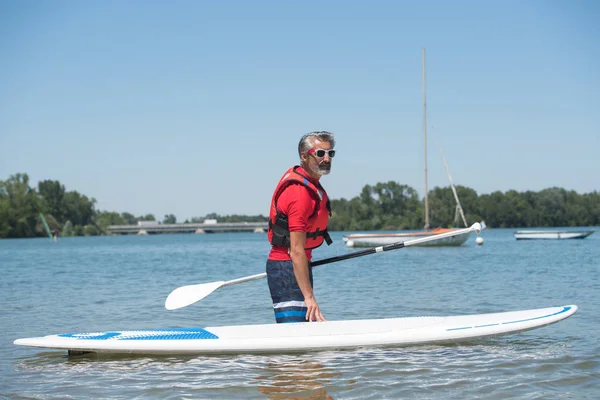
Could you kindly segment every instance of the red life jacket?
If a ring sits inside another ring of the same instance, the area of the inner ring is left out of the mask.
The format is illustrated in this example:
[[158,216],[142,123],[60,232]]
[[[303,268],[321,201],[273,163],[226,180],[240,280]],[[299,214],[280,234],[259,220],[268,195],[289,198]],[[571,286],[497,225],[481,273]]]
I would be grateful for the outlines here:
[[315,183],[306,176],[299,166],[295,166],[287,171],[281,179],[273,194],[270,210],[269,221],[268,240],[274,246],[290,248],[290,235],[287,215],[278,210],[277,205],[277,200],[285,188],[291,184],[300,184],[304,186],[308,189],[308,193],[316,200],[317,204],[314,211],[308,219],[308,231],[306,234],[306,239],[305,250],[318,248],[325,240],[329,246],[332,242],[327,230],[328,219],[331,214],[331,207],[327,194],[322,186],[317,182]]

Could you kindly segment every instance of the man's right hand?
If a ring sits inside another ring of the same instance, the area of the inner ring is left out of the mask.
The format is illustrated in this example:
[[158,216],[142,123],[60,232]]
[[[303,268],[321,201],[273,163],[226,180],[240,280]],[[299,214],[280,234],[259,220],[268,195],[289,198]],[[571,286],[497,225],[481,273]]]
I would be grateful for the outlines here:
[[306,320],[310,322],[316,321],[314,322],[322,322],[327,321],[322,314],[319,306],[314,296],[309,298],[305,298],[304,302],[307,308]]

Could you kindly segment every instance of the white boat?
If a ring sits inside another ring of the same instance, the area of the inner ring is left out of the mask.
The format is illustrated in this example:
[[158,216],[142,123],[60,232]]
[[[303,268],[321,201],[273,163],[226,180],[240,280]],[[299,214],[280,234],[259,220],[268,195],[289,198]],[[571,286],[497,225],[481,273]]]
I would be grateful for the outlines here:
[[[438,234],[452,231],[457,229],[447,228],[438,228],[430,231],[427,175],[427,129],[426,106],[425,73],[425,49],[422,50],[423,116],[424,138],[424,145],[425,209],[425,231],[410,233],[392,233],[372,234],[366,233],[350,234],[343,237],[343,241],[346,243],[347,247],[376,247],[419,238],[434,236]],[[460,246],[467,241],[471,233],[467,232],[462,234],[436,241],[428,242],[418,245],[419,246],[433,247],[444,246]],[[443,155],[442,156],[445,167],[447,171],[453,193],[457,202],[457,217],[459,212],[462,217],[465,226],[468,226],[461,206]]]
[[561,231],[553,230],[528,230],[524,231],[518,231],[514,233],[515,239],[520,240],[552,239],[583,239],[592,234],[595,230],[574,231],[570,231],[565,230]]
[[[429,231],[402,233],[362,234],[350,234],[343,237],[344,241],[348,247],[375,247],[427,237],[429,237],[453,231],[456,229],[442,228],[437,228]],[[428,242],[417,245],[416,246],[430,247],[443,246],[460,246],[466,242],[470,235],[470,231],[466,233]]]

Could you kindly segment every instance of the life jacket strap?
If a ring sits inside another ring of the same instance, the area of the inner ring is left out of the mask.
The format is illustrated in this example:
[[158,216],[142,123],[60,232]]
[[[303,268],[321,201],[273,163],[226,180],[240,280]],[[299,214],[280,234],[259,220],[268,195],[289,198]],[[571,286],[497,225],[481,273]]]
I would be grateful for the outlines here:
[[317,228],[317,230],[313,232],[308,232],[306,235],[307,238],[316,239],[320,236],[323,236],[325,241],[327,245],[331,245],[333,242],[329,234],[327,229],[326,229],[322,231]]

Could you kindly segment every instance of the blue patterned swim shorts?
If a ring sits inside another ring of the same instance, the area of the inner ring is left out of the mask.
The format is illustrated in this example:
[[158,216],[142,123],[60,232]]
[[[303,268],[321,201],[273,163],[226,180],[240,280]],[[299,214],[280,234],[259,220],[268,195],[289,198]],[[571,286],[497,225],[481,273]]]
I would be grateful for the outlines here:
[[[304,297],[297,283],[294,273],[292,261],[283,261],[267,260],[266,268],[268,283],[273,304],[276,322],[279,323],[302,322],[307,322],[306,319],[307,308],[304,302]],[[309,267],[309,278],[312,287],[313,281],[312,268]]]

